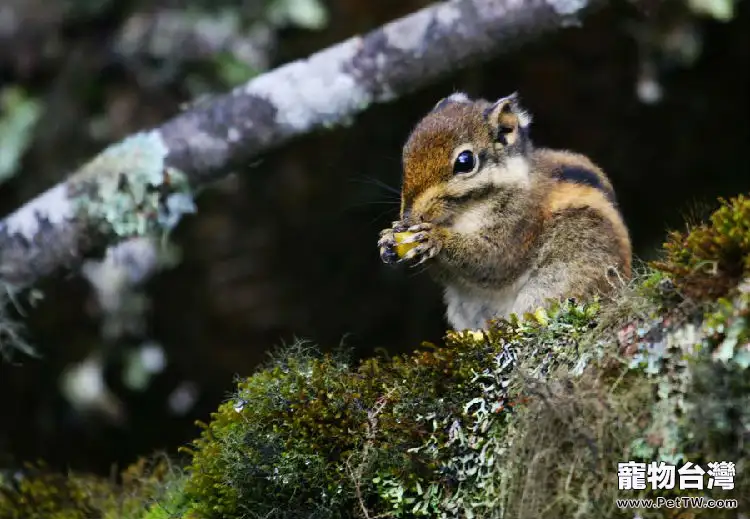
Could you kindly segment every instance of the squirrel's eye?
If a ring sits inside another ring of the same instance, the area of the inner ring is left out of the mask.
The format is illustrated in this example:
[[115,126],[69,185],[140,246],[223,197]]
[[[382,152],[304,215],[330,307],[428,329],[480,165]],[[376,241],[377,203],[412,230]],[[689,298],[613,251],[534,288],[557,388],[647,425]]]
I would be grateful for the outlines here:
[[474,154],[470,151],[467,150],[460,153],[457,157],[454,164],[453,168],[454,174],[468,173],[474,170],[476,160]]

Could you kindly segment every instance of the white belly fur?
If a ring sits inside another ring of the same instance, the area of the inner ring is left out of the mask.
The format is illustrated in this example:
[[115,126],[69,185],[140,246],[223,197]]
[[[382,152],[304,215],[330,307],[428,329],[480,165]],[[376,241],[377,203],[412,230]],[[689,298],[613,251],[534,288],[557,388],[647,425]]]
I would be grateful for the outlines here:
[[471,287],[452,285],[446,287],[444,293],[444,300],[446,304],[446,317],[451,327],[458,331],[468,329],[486,329],[488,319],[507,317],[512,313],[518,311],[515,307],[518,296],[529,278],[528,272],[518,278],[512,283],[500,289],[489,290],[476,287]]

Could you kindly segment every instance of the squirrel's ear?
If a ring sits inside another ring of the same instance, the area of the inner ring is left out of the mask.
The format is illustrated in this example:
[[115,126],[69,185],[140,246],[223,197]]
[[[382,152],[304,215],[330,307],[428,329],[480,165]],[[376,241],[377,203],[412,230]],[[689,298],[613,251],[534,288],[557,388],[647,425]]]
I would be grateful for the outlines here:
[[432,110],[433,112],[441,109],[452,103],[467,103],[471,102],[471,101],[467,94],[461,92],[457,92],[442,99],[436,103]]
[[485,116],[490,124],[495,130],[495,137],[496,141],[503,145],[508,146],[514,144],[518,139],[519,133],[526,131],[531,121],[531,117],[526,111],[522,109],[519,103],[518,94],[514,92],[510,95],[502,98],[493,103],[485,112]]

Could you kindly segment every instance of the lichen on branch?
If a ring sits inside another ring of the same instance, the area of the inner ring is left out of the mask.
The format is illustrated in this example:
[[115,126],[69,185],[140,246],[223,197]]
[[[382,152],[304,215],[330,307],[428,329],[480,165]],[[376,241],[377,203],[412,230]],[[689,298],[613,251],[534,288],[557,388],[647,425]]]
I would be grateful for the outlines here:
[[[292,62],[259,76],[232,91],[196,105],[153,130],[119,143],[83,168],[87,186],[79,183],[78,173],[23,206],[0,223],[0,275],[8,283],[24,288],[62,268],[77,267],[91,251],[112,245],[128,236],[142,232],[159,219],[154,192],[145,190],[146,185],[164,186],[167,182],[158,178],[165,170],[170,181],[175,174],[178,192],[184,195],[187,184],[196,189],[296,137],[317,130],[350,123],[352,118],[374,104],[388,101],[425,86],[466,65],[488,59],[581,18],[586,10],[607,4],[602,0],[550,0],[516,1],[454,0],[441,2],[387,24],[364,35],[358,35],[304,59]],[[190,210],[189,197],[173,196],[166,203],[177,215]],[[109,223],[111,232],[93,233],[85,218],[91,216]],[[132,172],[109,160],[117,155],[122,160],[134,160]],[[173,226],[177,220],[166,216],[161,222]],[[93,191],[82,195],[81,188],[93,186]],[[164,169],[157,170],[158,161],[163,161]],[[138,147],[143,155],[135,155]]]
[[165,163],[168,150],[157,130],[134,135],[108,148],[80,169],[77,175],[70,180],[70,193],[76,217],[92,223],[101,233],[123,239],[142,236],[172,229],[185,213],[194,213],[196,209],[188,180],[185,174]]

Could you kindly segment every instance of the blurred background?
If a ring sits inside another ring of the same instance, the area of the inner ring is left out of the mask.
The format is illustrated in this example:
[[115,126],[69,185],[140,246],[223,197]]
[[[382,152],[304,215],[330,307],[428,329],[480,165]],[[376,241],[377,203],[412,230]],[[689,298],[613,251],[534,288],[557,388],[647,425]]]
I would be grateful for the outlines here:
[[[383,266],[377,256],[376,235],[397,216],[401,147],[412,125],[441,98],[457,90],[492,99],[517,91],[535,119],[532,135],[538,144],[586,152],[611,175],[639,258],[652,259],[669,228],[683,228],[685,218],[705,218],[717,198],[750,190],[748,103],[750,52],[750,7],[745,0],[666,0],[635,9],[624,0],[586,19],[583,27],[570,27],[487,63],[458,72],[439,83],[390,104],[370,108],[350,126],[301,138],[207,189],[198,199],[198,213],[182,221],[161,260],[161,271],[141,284],[132,284],[122,272],[92,260],[79,272],[43,281],[35,304],[7,310],[25,324],[24,338],[36,351],[36,357],[17,352],[0,362],[0,468],[44,458],[53,468],[87,470],[103,474],[161,448],[171,452],[197,435],[196,419],[205,420],[231,390],[236,376],[249,375],[276,346],[302,338],[329,350],[344,345],[365,356],[381,348],[392,353],[410,351],[424,340],[439,341],[444,329],[440,293],[425,276]],[[285,62],[299,58],[428,5],[421,0],[0,0],[0,209],[4,216],[52,185],[111,142],[167,120],[192,101],[205,99]]]

